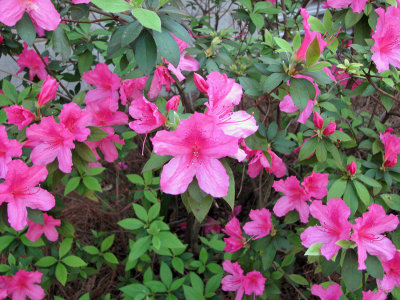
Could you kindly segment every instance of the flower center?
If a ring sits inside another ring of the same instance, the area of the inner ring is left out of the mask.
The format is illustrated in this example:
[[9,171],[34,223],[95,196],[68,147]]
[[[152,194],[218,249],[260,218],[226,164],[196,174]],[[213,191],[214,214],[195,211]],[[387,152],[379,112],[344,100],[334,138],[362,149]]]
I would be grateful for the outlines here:
[[200,164],[202,163],[202,160],[200,158],[200,146],[195,142],[192,147],[192,155],[191,159],[187,165],[188,168],[190,165],[194,165],[196,162]]

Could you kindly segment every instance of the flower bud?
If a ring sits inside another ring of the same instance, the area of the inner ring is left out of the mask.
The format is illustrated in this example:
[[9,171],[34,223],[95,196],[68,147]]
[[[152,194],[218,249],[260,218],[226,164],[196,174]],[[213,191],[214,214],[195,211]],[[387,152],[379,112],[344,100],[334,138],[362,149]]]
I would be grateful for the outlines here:
[[200,92],[207,94],[207,91],[209,87],[208,84],[204,78],[200,75],[196,73],[193,74],[193,79],[196,86]]
[[313,122],[314,124],[318,129],[322,129],[324,121],[320,114],[318,112],[314,112],[313,118]]
[[334,122],[330,122],[326,127],[323,132],[323,133],[325,136],[333,134],[336,130],[336,123]]
[[393,130],[394,129],[390,127],[386,129],[385,132],[386,133],[391,133]]
[[394,167],[397,163],[397,156],[392,156],[394,157],[390,157],[384,162],[384,166],[387,167]]
[[354,175],[356,173],[357,169],[357,165],[354,161],[352,162],[351,163],[347,165],[346,169],[347,171],[350,175]]
[[167,101],[166,106],[167,111],[168,111],[172,110],[177,111],[178,106],[180,102],[180,95],[176,95],[171,98],[171,99]]
[[57,89],[59,84],[56,79],[54,79],[50,76],[48,75],[43,84],[38,98],[38,107],[42,107],[47,103],[52,100],[56,97]]

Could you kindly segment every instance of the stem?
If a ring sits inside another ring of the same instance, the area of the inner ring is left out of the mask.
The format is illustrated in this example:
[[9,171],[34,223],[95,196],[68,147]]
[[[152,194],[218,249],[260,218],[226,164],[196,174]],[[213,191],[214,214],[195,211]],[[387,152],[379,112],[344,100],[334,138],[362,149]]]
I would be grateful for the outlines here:
[[110,18],[98,19],[89,21],[85,21],[70,19],[60,19],[65,22],[80,23],[95,23],[105,21],[116,20],[116,18],[112,17],[108,17]]
[[277,268],[272,262],[271,265],[276,271],[282,272],[283,276],[286,280],[296,291],[303,299],[307,300],[307,299],[304,295],[291,281],[282,270]]

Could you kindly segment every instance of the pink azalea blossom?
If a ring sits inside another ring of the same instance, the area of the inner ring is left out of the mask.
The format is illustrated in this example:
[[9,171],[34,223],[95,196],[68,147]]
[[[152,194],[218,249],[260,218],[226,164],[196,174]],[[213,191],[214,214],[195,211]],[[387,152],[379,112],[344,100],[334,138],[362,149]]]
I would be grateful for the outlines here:
[[7,134],[6,127],[2,125],[0,125],[0,178],[5,178],[7,171],[8,170],[7,165],[12,159],[12,157],[20,157],[22,154],[22,146],[18,141],[13,139],[9,139]]
[[205,224],[204,225],[204,234],[211,234],[213,231],[218,234],[221,232],[222,228],[218,221],[211,217],[208,217]]
[[371,292],[373,291],[362,291],[363,298],[361,299],[364,300],[385,300],[387,297],[386,293],[383,291]]
[[225,246],[224,251],[231,253],[233,253],[241,249],[244,245],[245,238],[242,235],[242,229],[241,229],[239,220],[235,217],[233,217],[226,225],[224,229],[222,231],[228,235],[229,235],[229,238],[224,238]]
[[316,173],[313,171],[309,176],[305,177],[303,182],[302,184],[304,187],[310,198],[321,199],[327,195],[328,193],[327,186],[329,182],[328,178],[330,174],[324,173]]
[[375,42],[371,49],[373,53],[372,58],[379,72],[382,72],[389,69],[389,63],[398,68],[400,67],[400,34],[398,29],[398,25],[400,21],[400,8],[392,5],[387,8],[386,13],[383,8],[377,8],[375,11],[379,16],[377,20],[376,29],[372,37]]
[[193,73],[193,80],[195,84],[199,91],[205,94],[207,94],[207,93],[209,86],[206,80],[200,75],[196,73]]
[[352,0],[327,0],[323,3],[323,7],[326,8],[333,8],[337,9],[344,8],[350,7],[349,6],[352,2]]
[[172,110],[177,111],[178,105],[179,107],[180,99],[180,95],[176,95],[167,101],[166,106],[167,111],[168,111]]
[[246,295],[262,295],[264,291],[265,287],[265,282],[266,280],[259,271],[254,270],[246,274],[246,275],[243,279],[243,285],[244,291]]
[[21,105],[21,106],[16,105],[12,105],[4,109],[7,115],[8,122],[17,126],[18,130],[21,130],[31,123],[35,120],[35,115],[30,111],[25,108]]
[[[347,87],[349,81],[352,77],[342,69],[335,67],[337,66],[332,65],[331,68],[333,73],[335,77],[335,82],[336,80],[339,84],[340,85],[344,85],[342,86]],[[359,78],[355,78],[354,82],[350,88],[352,90],[353,90],[358,86],[361,84],[361,80]]]
[[7,298],[8,294],[8,288],[12,279],[12,277],[10,276],[0,276],[0,299],[4,299]]
[[313,119],[314,126],[319,129],[322,129],[323,127],[324,121],[320,114],[318,112],[314,112]]
[[337,241],[346,239],[346,240],[350,239],[350,231],[352,226],[348,221],[348,217],[350,216],[351,212],[349,208],[342,199],[329,199],[326,206],[322,204],[322,201],[317,200],[313,201],[310,207],[310,212],[312,216],[320,221],[321,226],[316,225],[309,227],[302,233],[300,237],[303,245],[308,248],[317,243],[322,243],[321,253],[328,261],[342,248],[336,244]]
[[305,32],[303,41],[301,45],[296,54],[298,59],[302,60],[306,60],[306,54],[309,47],[315,38],[316,39],[317,39],[319,46],[321,54],[322,53],[327,45],[327,44],[322,38],[321,33],[320,33],[316,31],[311,31],[310,29],[311,25],[308,23],[309,15],[309,14],[306,9],[302,8],[300,9],[303,19],[303,28]]
[[316,285],[316,284],[312,286],[311,291],[312,295],[318,296],[321,300],[340,300],[340,298],[342,294],[341,287],[336,283],[332,283],[329,287],[325,289],[320,285]]
[[233,263],[229,260],[225,260],[222,264],[224,271],[232,275],[225,275],[221,282],[223,292],[224,291],[233,291],[231,292],[237,291],[236,295],[235,300],[240,300],[243,298],[244,292],[243,280],[244,278],[243,271],[241,267],[237,262]]
[[71,149],[76,148],[73,142],[74,138],[73,134],[61,123],[56,123],[53,116],[52,116],[42,118],[42,119],[40,124],[34,124],[27,128],[26,134],[30,144],[33,148],[30,158],[35,165],[47,165],[57,158],[58,160],[60,170],[65,173],[70,173],[72,168],[72,154]]
[[252,179],[258,176],[260,172],[264,169],[268,172],[273,174],[279,178],[285,175],[287,170],[285,165],[281,158],[278,157],[272,150],[268,149],[268,153],[270,154],[271,160],[271,166],[268,160],[264,154],[261,150],[256,150],[253,158],[250,162],[248,168],[248,174]]
[[180,194],[184,192],[195,175],[201,189],[214,197],[223,197],[227,195],[229,184],[229,178],[224,167],[218,159],[224,157],[234,155],[238,150],[238,139],[225,134],[218,126],[215,118],[200,113],[196,113],[185,120],[182,120],[177,129],[171,132],[165,131],[158,131],[156,135],[152,140],[155,153],[159,155],[170,155],[175,156],[168,164],[164,165],[161,175],[160,185],[163,192],[171,194]]
[[148,93],[148,97],[151,99],[156,98],[160,93],[163,85],[164,86],[167,93],[170,91],[170,86],[174,81],[170,74],[169,75],[168,69],[164,66],[158,66],[155,71],[154,74],[150,88]]
[[357,170],[357,165],[353,160],[351,163],[347,165],[346,170],[348,173],[348,174],[352,176],[353,174],[354,176]]
[[120,92],[121,96],[121,103],[122,105],[126,105],[128,100],[128,104],[129,103],[137,98],[139,98],[143,96],[143,90],[145,89],[146,83],[148,76],[143,76],[143,77],[132,79],[127,79],[123,81],[122,80]]
[[4,182],[0,184],[0,203],[7,202],[7,206],[8,220],[11,226],[16,230],[22,230],[27,224],[27,207],[34,209],[39,209],[43,211],[47,211],[53,208],[55,204],[55,200],[53,195],[47,191],[39,187],[36,187],[38,184],[46,179],[48,173],[46,167],[42,166],[36,166],[28,167],[22,160],[13,160],[7,164],[8,170]]
[[253,239],[258,239],[267,236],[270,232],[270,231],[273,227],[271,218],[271,214],[269,210],[265,208],[263,208],[259,210],[251,210],[249,216],[252,221],[246,223],[243,227],[244,232],[248,235],[255,236]]
[[98,154],[95,148],[99,148],[102,153],[103,153],[104,157],[107,162],[111,163],[118,159],[118,151],[115,145],[115,143],[120,143],[118,144],[124,145],[125,143],[123,139],[120,139],[118,135],[114,132],[113,128],[109,127],[103,127],[101,129],[107,132],[108,136],[99,141],[91,142],[93,141],[87,141],[86,144],[91,148],[95,155],[98,160],[100,160],[100,156]]
[[382,264],[385,274],[382,280],[377,279],[379,289],[389,293],[390,292],[397,286],[400,286],[400,253],[398,249],[393,257],[393,258],[387,261],[383,261]]
[[56,79],[52,78],[51,76],[47,75],[47,77],[43,83],[41,90],[38,97],[38,108],[42,107],[47,103],[55,98],[57,94],[57,89],[59,85],[59,84]]
[[309,208],[307,204],[307,200],[309,200],[309,196],[304,189],[300,186],[300,182],[298,180],[295,176],[291,176],[284,180],[282,179],[278,181],[275,181],[272,187],[278,192],[282,192],[285,196],[279,198],[275,205],[273,209],[274,213],[279,217],[285,216],[289,211],[293,210],[297,210],[299,214],[301,222],[306,223],[308,222]]
[[137,120],[129,122],[129,127],[136,132],[142,134],[146,134],[152,130],[157,128],[163,125],[166,121],[166,117],[159,112],[158,108],[155,104],[150,102],[143,96],[141,96],[134,100],[131,104],[129,108],[129,112],[130,116]]
[[90,134],[90,129],[86,127],[91,124],[91,115],[89,112],[82,110],[76,103],[72,102],[70,103],[64,104],[62,109],[59,115],[60,123],[64,125],[72,134],[74,140],[81,142],[85,141]]
[[327,136],[333,134],[336,130],[336,123],[334,122],[330,122],[325,128],[323,131],[323,135]]
[[[36,75],[41,81],[45,79],[47,75],[47,72],[45,68],[45,65],[38,54],[33,50],[28,50],[27,47],[28,47],[26,43],[24,43],[24,49],[17,59],[17,63],[20,68],[17,73],[17,74],[21,72],[26,68],[30,69],[29,70],[29,79],[32,81]],[[48,64],[48,57],[43,57],[44,61]],[[1,1],[5,2],[9,1],[10,3],[14,1],[4,0],[0,0]],[[0,6],[1,8],[1,3]]]
[[86,110],[91,116],[91,126],[97,126],[101,127],[106,126],[120,125],[124,125],[128,123],[128,117],[126,113],[120,111],[116,111],[110,107],[107,101],[100,102],[94,102],[90,103],[86,106]]
[[60,16],[58,12],[50,0],[0,0],[0,22],[1,22],[8,26],[14,26],[22,17],[26,11],[33,21],[40,27],[46,30],[51,31],[56,29],[61,21]]
[[371,204],[368,212],[363,213],[363,215],[355,220],[356,224],[353,227],[353,232],[351,239],[357,244],[358,256],[358,269],[362,270],[366,269],[365,260],[367,257],[367,252],[371,255],[378,256],[383,261],[387,261],[392,259],[396,252],[396,248],[390,239],[382,235],[382,233],[395,230],[399,223],[398,217],[392,214],[386,215],[385,211],[381,205],[375,204]]
[[43,225],[35,223],[30,220],[28,220],[28,225],[29,227],[26,236],[30,241],[36,241],[44,234],[49,241],[56,241],[58,238],[58,233],[55,227],[61,225],[61,220],[55,219],[51,216],[46,214],[47,213],[43,213],[44,220],[44,224]]
[[10,284],[7,289],[9,297],[15,300],[22,300],[28,297],[32,300],[40,300],[45,298],[45,294],[43,288],[39,285],[41,281],[43,273],[36,271],[31,271],[31,272],[23,270],[19,270],[12,278]]
[[397,157],[400,152],[400,138],[393,134],[390,134],[392,130],[388,129],[384,134],[380,133],[380,138],[384,146],[385,153],[384,156],[384,166],[387,167],[392,167],[396,165],[397,163]]
[[118,75],[111,72],[107,65],[103,63],[98,63],[94,69],[83,74],[82,79],[87,83],[96,86],[96,89],[90,90],[87,94],[85,99],[85,103],[88,104],[94,102],[102,102],[105,98],[108,101],[111,109],[116,110],[118,109],[118,102],[119,96],[117,91],[121,85],[120,81],[121,79]]

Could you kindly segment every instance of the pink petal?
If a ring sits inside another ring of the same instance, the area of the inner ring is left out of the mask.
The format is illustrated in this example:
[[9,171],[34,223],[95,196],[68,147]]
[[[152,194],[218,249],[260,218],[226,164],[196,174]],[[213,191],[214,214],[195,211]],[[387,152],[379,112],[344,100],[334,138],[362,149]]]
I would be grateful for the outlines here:
[[187,155],[185,156],[178,156],[174,157],[171,161],[164,166],[161,174],[161,178],[160,182],[161,190],[166,193],[176,195],[181,194],[186,191],[187,187],[193,179],[197,169],[193,167],[190,163],[191,157]]
[[229,178],[224,167],[219,160],[211,158],[209,159],[204,158],[201,163],[196,169],[196,177],[198,181],[199,187],[204,191],[214,197],[223,197],[227,195],[229,186]]

